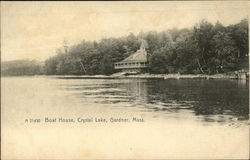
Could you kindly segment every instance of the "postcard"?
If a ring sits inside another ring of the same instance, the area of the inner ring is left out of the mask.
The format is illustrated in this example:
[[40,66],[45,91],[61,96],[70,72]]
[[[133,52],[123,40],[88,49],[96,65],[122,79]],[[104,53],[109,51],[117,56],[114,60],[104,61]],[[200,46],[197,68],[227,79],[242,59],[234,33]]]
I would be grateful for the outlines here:
[[1,159],[6,160],[25,159],[29,160],[38,159],[72,160],[81,159],[249,159],[249,14],[249,1],[243,1],[84,1],[2,1],[1,6]]

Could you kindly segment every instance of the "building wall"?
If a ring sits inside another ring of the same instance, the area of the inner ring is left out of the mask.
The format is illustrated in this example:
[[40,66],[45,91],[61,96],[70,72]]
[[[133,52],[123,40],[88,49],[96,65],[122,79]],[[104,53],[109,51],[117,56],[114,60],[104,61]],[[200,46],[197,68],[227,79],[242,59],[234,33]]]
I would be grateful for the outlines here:
[[128,68],[126,69],[137,68],[146,68],[147,66],[147,62],[118,62],[120,63],[115,63],[114,66],[115,69],[125,69]]

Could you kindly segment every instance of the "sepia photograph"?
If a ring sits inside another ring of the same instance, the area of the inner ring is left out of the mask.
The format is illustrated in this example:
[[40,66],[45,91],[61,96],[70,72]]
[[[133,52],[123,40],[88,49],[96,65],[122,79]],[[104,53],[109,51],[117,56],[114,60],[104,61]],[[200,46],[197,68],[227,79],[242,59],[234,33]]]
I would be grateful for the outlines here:
[[169,159],[173,160],[188,159],[243,159],[248,160],[250,156],[249,131],[250,127],[249,112],[249,15],[250,5],[249,1],[1,1],[1,159],[6,160],[69,160],[92,159]]

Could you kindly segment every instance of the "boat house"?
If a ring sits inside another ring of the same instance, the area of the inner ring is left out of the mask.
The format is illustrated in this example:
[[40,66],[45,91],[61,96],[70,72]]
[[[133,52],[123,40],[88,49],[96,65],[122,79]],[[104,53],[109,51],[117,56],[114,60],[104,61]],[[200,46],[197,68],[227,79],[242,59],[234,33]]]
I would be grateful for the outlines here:
[[147,54],[144,43],[142,43],[140,49],[138,50],[134,53],[122,61],[113,64],[115,69],[120,69],[124,72],[131,73],[138,73],[143,71],[147,68],[148,64],[147,58]]

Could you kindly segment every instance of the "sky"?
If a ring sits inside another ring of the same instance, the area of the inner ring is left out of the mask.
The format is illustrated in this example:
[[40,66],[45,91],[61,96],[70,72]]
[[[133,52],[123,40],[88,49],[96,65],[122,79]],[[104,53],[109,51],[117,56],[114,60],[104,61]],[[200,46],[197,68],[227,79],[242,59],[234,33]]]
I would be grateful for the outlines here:
[[113,1],[107,2],[103,1],[97,2],[69,2],[64,1],[44,2],[33,1],[13,2],[1,2],[1,61],[5,61],[22,59],[26,59],[42,61],[56,54],[56,49],[62,47],[64,39],[71,45],[77,44],[83,40],[99,40],[103,38],[126,36],[130,33],[138,34],[141,31],[145,32],[150,31],[160,31],[175,28],[189,28],[198,23],[203,19],[213,23],[220,22],[224,25],[228,25],[237,23],[244,18],[248,17],[249,11],[249,1],[186,1],[158,1],[154,2],[150,1],[141,1],[127,2],[123,1],[117,2]]

